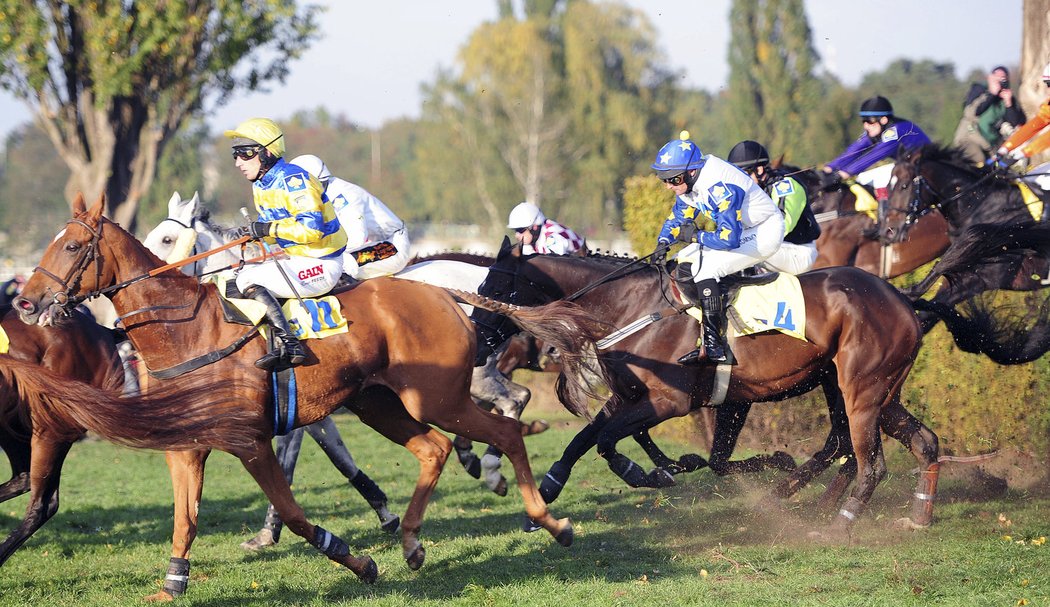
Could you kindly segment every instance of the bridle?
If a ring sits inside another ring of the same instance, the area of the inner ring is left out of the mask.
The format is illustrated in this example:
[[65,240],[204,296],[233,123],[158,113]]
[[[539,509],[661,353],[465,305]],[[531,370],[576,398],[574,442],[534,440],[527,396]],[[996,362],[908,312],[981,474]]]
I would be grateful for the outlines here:
[[65,225],[76,224],[82,226],[91,234],[91,238],[78,255],[77,259],[63,279],[59,277],[45,268],[37,265],[32,271],[41,273],[57,283],[65,291],[55,292],[48,288],[52,295],[52,305],[57,306],[66,314],[70,314],[75,307],[85,300],[100,293],[95,293],[77,296],[84,275],[90,265],[94,262],[96,269],[96,285],[101,278],[101,264],[96,261],[101,259],[99,244],[102,237],[102,230],[103,222],[99,221],[97,230],[82,220],[72,219]]
[[985,182],[996,177],[997,173],[993,171],[987,173],[951,196],[946,197],[937,190],[922,173],[918,162],[914,162],[915,174],[911,181],[913,192],[907,206],[903,208],[890,206],[888,202],[884,205],[886,212],[893,211],[903,214],[905,218],[893,242],[898,242],[904,238],[909,228],[925,215],[935,210],[940,211],[947,206],[978,190]]

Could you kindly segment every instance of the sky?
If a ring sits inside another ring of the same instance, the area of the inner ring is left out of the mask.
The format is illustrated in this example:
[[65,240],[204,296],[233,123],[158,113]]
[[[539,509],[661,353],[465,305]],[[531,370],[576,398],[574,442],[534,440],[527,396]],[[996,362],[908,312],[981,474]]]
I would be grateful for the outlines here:
[[[207,122],[216,133],[252,116],[269,116],[279,121],[299,111],[324,106],[332,113],[369,128],[398,117],[419,117],[421,104],[420,83],[432,81],[439,67],[455,67],[456,54],[474,28],[496,17],[496,0],[312,0],[328,8],[322,19],[322,35],[299,60],[291,64],[287,82],[273,86],[271,91],[237,95],[222,108],[206,108]],[[897,57],[953,62],[960,77],[975,69],[986,70],[997,64],[1020,64],[1022,0],[1000,0],[992,9],[986,0],[870,0],[863,2],[832,0],[806,0],[805,6],[822,67],[849,85],[856,85],[865,73],[883,69]],[[627,4],[645,13],[653,23],[670,68],[679,74],[684,87],[716,90],[726,85],[730,0],[624,0]],[[28,107],[9,94],[0,90],[0,142],[11,130],[32,119]]]

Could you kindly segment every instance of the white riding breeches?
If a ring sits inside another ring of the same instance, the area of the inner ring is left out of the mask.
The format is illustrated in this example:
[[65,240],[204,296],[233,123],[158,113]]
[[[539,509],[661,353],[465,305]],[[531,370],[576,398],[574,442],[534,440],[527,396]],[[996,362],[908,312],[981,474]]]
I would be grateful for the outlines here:
[[410,258],[410,241],[407,231],[403,229],[394,233],[388,240],[396,249],[397,253],[393,256],[359,265],[353,255],[354,251],[347,250],[343,257],[343,271],[352,277],[361,280],[395,274],[405,268]]
[[778,250],[761,264],[764,268],[770,271],[797,275],[809,271],[818,257],[818,253],[815,242],[800,244],[789,243],[785,241]]
[[[246,265],[238,274],[236,280],[237,288],[243,293],[249,285],[258,285],[266,288],[278,298],[287,299],[298,296],[305,297],[312,297],[325,294],[333,288],[344,270],[342,258],[320,259],[301,256],[294,256],[284,259],[276,260],[271,258],[262,263]],[[288,280],[280,274],[282,268]],[[294,284],[294,292],[287,282]]]
[[[710,279],[719,280],[726,276],[763,262],[777,251],[783,241],[784,227],[783,216],[778,213],[770,217],[758,225],[743,230],[738,248],[730,250],[703,249],[697,242],[682,249],[676,257],[679,263],[688,262],[692,264],[694,282]],[[697,257],[701,257],[699,265],[697,261]]]

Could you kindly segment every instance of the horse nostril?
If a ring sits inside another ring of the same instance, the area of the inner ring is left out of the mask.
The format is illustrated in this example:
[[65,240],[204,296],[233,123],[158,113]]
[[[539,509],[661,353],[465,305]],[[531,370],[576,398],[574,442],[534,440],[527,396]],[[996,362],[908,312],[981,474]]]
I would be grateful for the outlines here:
[[35,305],[27,299],[19,297],[15,300],[15,304],[21,312],[31,313],[35,311]]

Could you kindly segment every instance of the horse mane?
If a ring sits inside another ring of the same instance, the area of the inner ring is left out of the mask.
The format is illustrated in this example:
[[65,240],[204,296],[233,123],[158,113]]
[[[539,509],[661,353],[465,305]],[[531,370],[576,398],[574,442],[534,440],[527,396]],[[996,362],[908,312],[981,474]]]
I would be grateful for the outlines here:
[[468,251],[460,251],[446,250],[426,255],[414,255],[409,261],[407,265],[410,265],[422,262],[440,260],[462,262],[480,266],[489,266],[496,261],[494,256],[483,253]]
[[[604,252],[600,250],[589,251],[585,259],[592,260],[608,264],[621,265],[635,261],[639,258],[634,255],[626,253],[620,253],[608,251]],[[566,257],[579,257],[577,256],[567,255]]]
[[[919,157],[923,162],[930,161],[946,164],[972,175],[979,176],[985,174],[986,170],[976,166],[965,156],[961,148],[955,146],[932,143],[925,145],[918,150]],[[915,152],[906,153],[906,159],[915,158]]]

